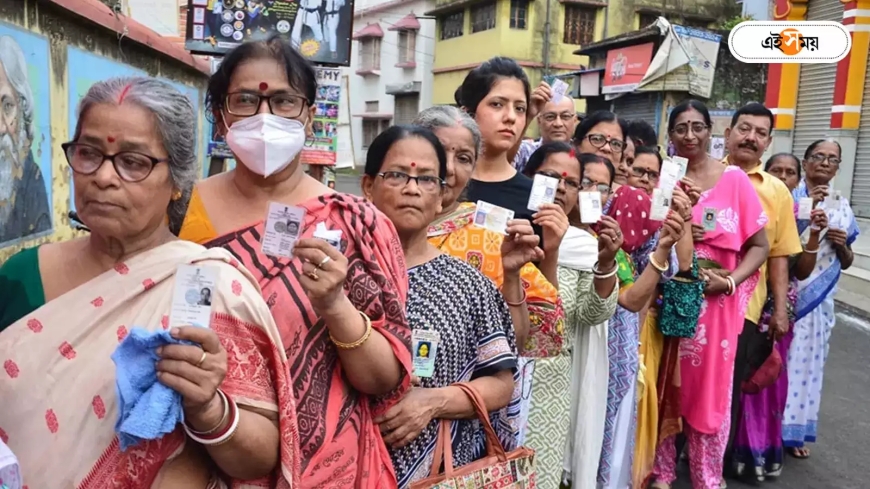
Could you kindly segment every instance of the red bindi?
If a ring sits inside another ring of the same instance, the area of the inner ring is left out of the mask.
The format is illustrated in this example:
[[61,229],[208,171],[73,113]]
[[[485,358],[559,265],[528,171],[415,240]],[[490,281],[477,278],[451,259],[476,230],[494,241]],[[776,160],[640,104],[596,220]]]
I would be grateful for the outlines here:
[[261,82],[259,85],[259,89],[262,91],[264,91],[268,89],[268,84],[265,82]]
[[414,167],[416,167],[416,163],[415,162],[411,162],[410,166],[413,168]]
[[563,172],[562,175],[563,178],[567,177],[567,172]]
[[108,142],[110,143],[114,143],[116,139],[112,136],[108,136],[107,139]]

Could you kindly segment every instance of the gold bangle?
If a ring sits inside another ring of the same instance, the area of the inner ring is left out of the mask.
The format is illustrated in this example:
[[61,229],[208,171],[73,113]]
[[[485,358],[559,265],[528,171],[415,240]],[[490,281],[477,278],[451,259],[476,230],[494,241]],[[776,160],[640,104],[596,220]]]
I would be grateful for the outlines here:
[[358,348],[368,340],[372,332],[372,324],[370,319],[366,314],[361,311],[357,311],[362,317],[365,323],[366,329],[361,338],[351,343],[345,343],[338,341],[332,336],[331,332],[328,333],[330,341],[339,349],[350,350]]
[[654,253],[649,254],[649,262],[659,273],[663,274],[667,272],[669,268],[669,264],[667,260],[663,266],[659,263],[657,261],[654,257]]

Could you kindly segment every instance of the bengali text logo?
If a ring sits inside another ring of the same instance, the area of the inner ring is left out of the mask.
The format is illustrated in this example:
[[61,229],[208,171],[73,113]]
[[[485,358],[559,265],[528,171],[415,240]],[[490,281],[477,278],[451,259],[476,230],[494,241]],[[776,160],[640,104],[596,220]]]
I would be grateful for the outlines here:
[[749,21],[738,24],[729,34],[729,48],[732,55],[741,62],[750,63],[835,63],[845,58],[851,48],[851,36],[846,27],[837,22],[819,21],[780,22],[775,21]]

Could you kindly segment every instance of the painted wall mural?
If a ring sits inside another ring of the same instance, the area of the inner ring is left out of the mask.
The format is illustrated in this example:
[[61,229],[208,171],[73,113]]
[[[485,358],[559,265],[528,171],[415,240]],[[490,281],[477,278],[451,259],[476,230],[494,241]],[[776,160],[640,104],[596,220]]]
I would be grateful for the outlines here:
[[10,246],[20,241],[50,234],[53,228],[52,215],[52,183],[49,90],[49,45],[46,39],[0,22],[0,247]]

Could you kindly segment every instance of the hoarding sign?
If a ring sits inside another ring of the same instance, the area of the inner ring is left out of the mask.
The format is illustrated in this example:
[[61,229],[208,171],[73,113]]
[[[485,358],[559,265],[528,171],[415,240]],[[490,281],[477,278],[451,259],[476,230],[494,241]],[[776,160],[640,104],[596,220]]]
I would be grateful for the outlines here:
[[610,94],[632,92],[636,89],[644,77],[652,59],[653,42],[643,44],[614,49],[607,53],[605,72],[602,84],[602,94]]

